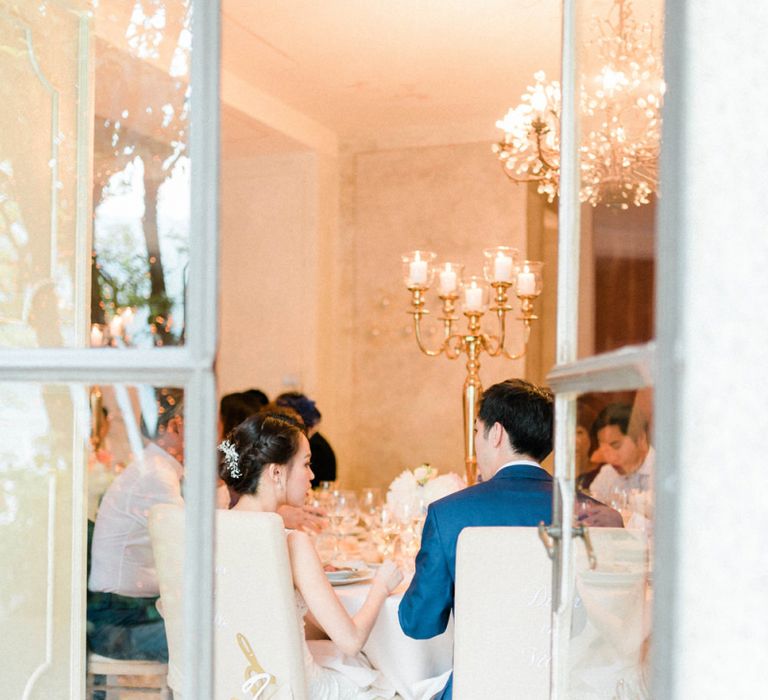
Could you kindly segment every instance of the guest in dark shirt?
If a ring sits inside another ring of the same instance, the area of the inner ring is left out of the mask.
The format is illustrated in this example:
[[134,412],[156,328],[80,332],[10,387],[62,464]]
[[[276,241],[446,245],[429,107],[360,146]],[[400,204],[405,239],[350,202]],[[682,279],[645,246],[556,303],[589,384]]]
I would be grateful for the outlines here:
[[299,414],[304,422],[309,436],[309,441],[312,454],[312,470],[314,474],[312,481],[312,488],[317,487],[321,481],[335,481],[337,469],[334,451],[324,436],[317,431],[322,416],[315,403],[305,395],[299,392],[286,392],[277,397],[275,403],[279,406],[291,408]]
[[588,491],[591,483],[597,475],[602,465],[594,463],[591,458],[598,448],[597,440],[592,430],[592,426],[596,417],[596,413],[590,405],[580,400],[577,404],[575,462],[576,472],[576,487],[579,492]]

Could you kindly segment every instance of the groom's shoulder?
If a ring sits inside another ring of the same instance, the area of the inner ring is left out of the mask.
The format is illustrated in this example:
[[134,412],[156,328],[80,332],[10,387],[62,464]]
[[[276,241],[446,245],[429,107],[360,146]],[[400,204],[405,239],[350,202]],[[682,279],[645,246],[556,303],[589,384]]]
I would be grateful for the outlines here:
[[434,510],[436,514],[441,514],[448,513],[474,502],[483,500],[493,489],[491,482],[484,482],[470,486],[440,499],[432,503],[430,508]]

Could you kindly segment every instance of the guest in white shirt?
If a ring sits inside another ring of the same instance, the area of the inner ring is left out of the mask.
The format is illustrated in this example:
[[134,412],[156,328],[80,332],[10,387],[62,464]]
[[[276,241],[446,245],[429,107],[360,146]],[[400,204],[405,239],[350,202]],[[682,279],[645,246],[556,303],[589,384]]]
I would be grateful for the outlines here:
[[160,393],[156,430],[149,430],[143,421],[142,428],[147,436],[151,432],[154,438],[112,483],[104,495],[96,519],[91,550],[91,568],[88,586],[88,640],[92,651],[114,658],[167,660],[167,644],[163,622],[155,606],[159,591],[147,521],[150,508],[158,503],[182,504],[181,488],[184,432],[181,412],[183,395],[180,391],[163,389]]
[[638,411],[633,411],[631,406],[624,404],[611,404],[601,411],[594,423],[593,430],[597,437],[600,457],[606,462],[590,486],[591,493],[599,500],[619,507],[630,515],[624,519],[627,526],[646,527],[650,510],[655,454],[648,437],[647,419]]

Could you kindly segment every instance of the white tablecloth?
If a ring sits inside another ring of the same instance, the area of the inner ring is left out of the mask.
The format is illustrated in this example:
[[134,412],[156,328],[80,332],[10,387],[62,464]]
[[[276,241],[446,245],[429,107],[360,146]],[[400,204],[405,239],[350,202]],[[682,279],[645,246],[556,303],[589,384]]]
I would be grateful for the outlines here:
[[[452,667],[453,639],[453,617],[449,622],[446,632],[429,640],[417,640],[407,637],[401,630],[398,619],[397,610],[407,585],[405,584],[386,600],[375,625],[363,649],[370,662],[383,673],[395,686],[399,695],[405,700],[428,700],[445,685]],[[355,614],[365,601],[369,588],[368,583],[335,587],[341,601],[350,614]]]

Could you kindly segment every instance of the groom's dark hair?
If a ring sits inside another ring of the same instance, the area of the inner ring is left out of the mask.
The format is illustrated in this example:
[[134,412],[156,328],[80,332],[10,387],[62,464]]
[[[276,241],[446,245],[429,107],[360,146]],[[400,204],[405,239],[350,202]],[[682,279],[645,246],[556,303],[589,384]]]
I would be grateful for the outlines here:
[[478,416],[483,422],[486,433],[498,421],[507,433],[511,446],[517,453],[529,455],[540,463],[552,450],[553,422],[553,408],[554,404],[552,392],[546,387],[540,387],[522,379],[510,379],[489,387],[482,395]]

